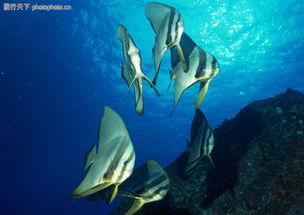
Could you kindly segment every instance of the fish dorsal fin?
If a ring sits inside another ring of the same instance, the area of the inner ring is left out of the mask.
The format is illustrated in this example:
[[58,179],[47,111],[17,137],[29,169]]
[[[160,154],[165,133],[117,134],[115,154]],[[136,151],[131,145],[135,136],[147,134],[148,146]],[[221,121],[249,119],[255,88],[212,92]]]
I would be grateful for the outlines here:
[[163,170],[157,162],[153,160],[147,160],[146,162],[147,168],[149,175],[160,174],[164,171]]
[[[185,58],[189,58],[190,55],[193,51],[195,47],[199,47],[197,45],[191,38],[188,34],[184,33],[183,33],[180,41],[180,45],[182,49],[183,53],[185,57]],[[188,61],[187,63],[189,63]]]
[[149,2],[146,6],[145,10],[145,14],[146,16],[149,20],[155,33],[158,34],[163,20],[165,20],[166,16],[168,16],[172,10],[176,10],[175,9],[167,5],[161,3],[155,2]]
[[194,141],[195,138],[202,128],[203,125],[204,127],[208,126],[208,124],[207,120],[204,114],[200,109],[196,109],[195,113],[194,118],[191,125],[191,132],[190,136],[191,141]]
[[128,32],[126,28],[124,28],[126,27],[120,24],[118,27],[117,34],[118,37],[121,42],[125,42],[127,38]]
[[[185,33],[183,33],[180,42],[180,46],[182,50],[185,60],[186,63],[189,67],[189,57],[191,53],[192,53],[196,46],[197,47],[198,47],[194,41]],[[180,61],[180,58],[178,54],[176,49],[171,48],[170,50],[171,52],[171,66],[173,70]]]
[[113,110],[110,107],[106,106],[104,108],[104,115],[101,120],[100,123],[98,135],[98,139],[99,143],[98,150],[102,150],[102,147],[107,147],[109,143],[113,143],[112,140],[116,138],[125,138],[130,139],[128,132],[124,123],[120,116]]
[[[143,115],[144,113],[144,103],[142,90],[139,85],[138,81],[135,81],[134,85],[135,101],[135,107],[136,111],[139,115]],[[134,77],[134,73],[132,69],[129,64],[123,63],[122,64],[122,69],[121,73],[122,77],[126,82],[128,86],[129,88]]]
[[94,160],[96,153],[96,144],[95,145],[94,143],[85,155],[85,159],[84,164],[83,171],[87,169],[94,161]]

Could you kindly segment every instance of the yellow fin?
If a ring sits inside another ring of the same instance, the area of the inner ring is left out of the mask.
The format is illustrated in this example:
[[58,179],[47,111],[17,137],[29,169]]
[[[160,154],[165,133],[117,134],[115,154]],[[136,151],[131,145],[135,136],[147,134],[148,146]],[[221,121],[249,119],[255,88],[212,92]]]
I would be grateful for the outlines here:
[[138,211],[144,204],[144,201],[140,199],[135,199],[137,200],[134,200],[132,207],[124,214],[126,215],[132,215]]
[[175,47],[180,59],[181,63],[183,67],[183,69],[185,73],[188,72],[188,67],[186,63],[182,49],[180,45],[181,44],[177,44]]
[[143,77],[150,85],[155,91],[158,97],[159,95],[160,97],[160,94],[153,83],[144,75],[143,76]]
[[81,193],[77,193],[76,189],[78,188],[76,188],[71,194],[70,199],[74,200],[74,199],[83,197],[89,195],[90,195],[107,187],[111,185],[113,183],[109,182],[105,182],[105,183],[98,185],[86,191]]
[[132,86],[137,79],[138,79],[137,75],[135,75],[134,78],[130,84],[128,88],[128,92]]
[[198,97],[194,105],[195,109],[197,109],[203,101],[205,97],[208,90],[210,80],[207,80],[207,81],[203,88],[202,87],[199,93]]
[[106,200],[107,204],[111,204],[117,195],[118,189],[118,185],[114,185],[111,189],[111,195],[108,196]]

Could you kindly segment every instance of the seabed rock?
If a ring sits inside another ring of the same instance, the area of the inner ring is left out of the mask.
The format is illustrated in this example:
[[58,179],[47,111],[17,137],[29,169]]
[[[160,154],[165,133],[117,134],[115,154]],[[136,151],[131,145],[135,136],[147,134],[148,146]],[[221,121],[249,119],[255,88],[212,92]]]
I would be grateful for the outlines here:
[[[200,161],[189,178],[185,178],[181,174],[185,156],[185,151],[175,161],[165,168],[170,178],[170,189],[164,200],[145,205],[137,214],[144,215],[264,215],[297,215],[304,214],[304,103],[304,94],[294,90],[288,89],[284,93],[268,99],[253,102],[244,108],[233,118],[225,121],[214,131],[215,145],[212,155],[215,166],[215,170],[207,158]],[[129,206],[132,201],[125,199],[120,207],[110,214],[114,215],[122,214]]]

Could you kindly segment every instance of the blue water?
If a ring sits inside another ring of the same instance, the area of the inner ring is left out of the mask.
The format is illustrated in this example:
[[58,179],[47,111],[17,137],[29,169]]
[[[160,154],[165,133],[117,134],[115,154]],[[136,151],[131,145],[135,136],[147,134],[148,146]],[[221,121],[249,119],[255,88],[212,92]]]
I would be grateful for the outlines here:
[[[185,92],[171,119],[167,118],[173,106],[173,91],[165,92],[169,82],[169,52],[164,56],[157,85],[162,96],[158,98],[148,84],[144,83],[145,115],[141,117],[135,113],[133,93],[126,93],[127,88],[120,75],[120,64],[123,60],[120,41],[116,37],[117,26],[121,23],[126,26],[141,50],[144,72],[152,79],[154,72],[151,50],[154,42],[154,34],[149,22],[144,15],[144,6],[149,1],[114,0],[66,1],[47,0],[42,4],[71,4],[72,11],[3,11],[1,4],[0,21],[0,94],[1,98],[0,115],[1,146],[0,155],[0,193],[1,215],[28,214],[34,215],[75,214],[104,214],[116,205],[108,208],[104,202],[89,202],[84,199],[69,201],[69,194],[80,181],[83,175],[81,171],[84,154],[91,145],[97,141],[97,127],[105,105],[110,106],[120,114],[125,122],[136,150],[136,167],[148,159],[154,159],[164,166],[174,160],[186,147],[185,138],[189,136],[190,124],[194,114],[193,105],[198,89],[197,85]],[[304,2],[293,0],[286,1],[278,0],[253,1],[249,0],[208,0],[200,1],[171,0],[164,3],[174,6],[181,12],[185,23],[185,32],[204,49],[214,55],[221,65],[221,72],[211,83],[206,98],[201,107],[213,129],[225,119],[233,117],[240,109],[253,100],[267,98],[281,92],[290,87],[304,92]],[[37,5],[43,1],[26,1]]]

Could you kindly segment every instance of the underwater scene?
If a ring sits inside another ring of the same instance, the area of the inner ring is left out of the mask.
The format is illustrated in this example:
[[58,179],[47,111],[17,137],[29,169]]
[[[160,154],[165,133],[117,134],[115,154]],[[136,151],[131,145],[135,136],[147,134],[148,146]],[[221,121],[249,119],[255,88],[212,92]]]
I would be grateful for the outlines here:
[[188,0],[147,1],[143,0],[84,0],[80,1],[58,0],[3,0],[0,7],[0,94],[1,98],[0,203],[0,215],[108,214],[115,215],[304,215],[304,2],[293,0]]

